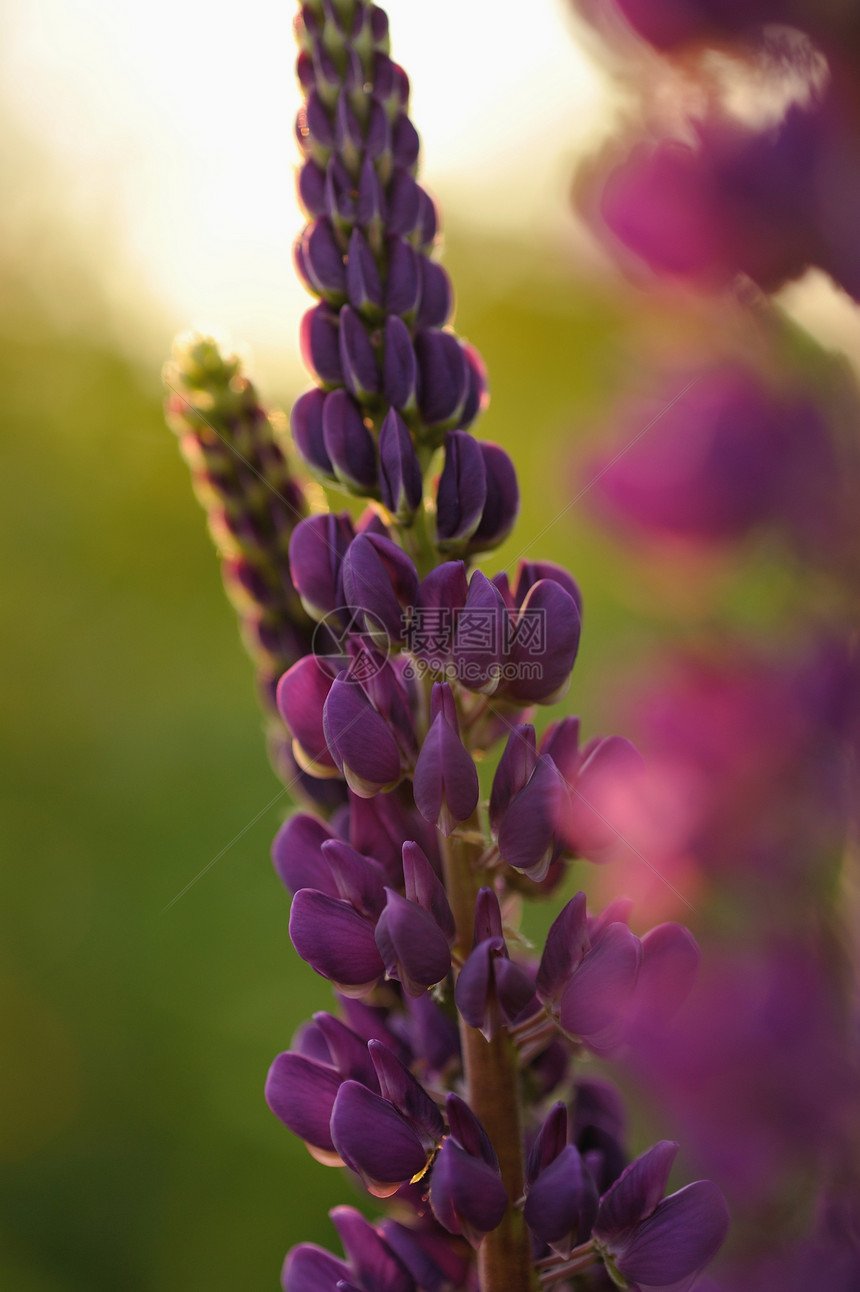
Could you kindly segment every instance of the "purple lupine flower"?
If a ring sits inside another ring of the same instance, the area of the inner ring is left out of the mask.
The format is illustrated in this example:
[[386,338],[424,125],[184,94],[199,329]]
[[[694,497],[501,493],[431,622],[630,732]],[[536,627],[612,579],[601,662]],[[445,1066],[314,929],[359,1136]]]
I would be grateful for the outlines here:
[[320,619],[344,605],[341,570],[343,560],[355,534],[351,519],[345,512],[339,515],[328,514],[311,517],[297,526],[290,542],[290,566],[294,581],[305,608],[312,618]]
[[490,1041],[501,1026],[513,1024],[535,1000],[534,986],[527,973],[510,959],[503,933],[498,900],[490,888],[479,890],[476,907],[475,943],[458,976],[455,991],[455,1001],[460,1015],[470,1026],[476,1028]]
[[568,1034],[582,1039],[585,1044],[599,1052],[614,1048],[624,1036],[643,957],[641,942],[624,923],[612,922],[590,935],[586,917],[584,894],[579,894],[567,904],[550,929],[537,977],[537,994]]
[[393,788],[402,777],[401,754],[392,730],[371,702],[362,686],[350,677],[348,671],[342,671],[334,680],[324,702],[322,720],[326,743],[331,756],[354,793],[362,797],[369,797]]
[[480,444],[464,431],[449,431],[445,438],[445,460],[437,491],[436,526],[437,544],[442,551],[466,545],[480,524],[487,495],[486,467]]
[[453,664],[458,681],[470,690],[491,695],[498,691],[506,662],[509,615],[501,594],[495,584],[477,569],[470,578],[466,600],[456,617],[452,647]]
[[328,979],[345,995],[365,995],[384,974],[384,965],[376,945],[373,922],[363,915],[348,901],[309,889],[302,889],[294,897],[290,913],[290,937],[299,955],[319,974]]
[[415,766],[414,789],[416,806],[427,821],[434,822],[446,837],[461,823],[469,818],[477,805],[479,790],[477,771],[471,757],[461,741],[454,697],[447,683],[434,683],[431,695],[431,722]]
[[376,941],[384,962],[387,976],[399,980],[409,996],[417,996],[439,983],[447,976],[452,961],[448,940],[431,914],[416,903],[408,900],[392,890],[386,889],[387,900],[376,926]]
[[293,751],[300,765],[313,775],[324,777],[338,774],[336,760],[329,748],[323,722],[324,708],[335,681],[330,669],[317,657],[309,655],[295,664],[282,676],[277,689],[277,702],[280,713],[293,736]]
[[389,539],[365,532],[354,539],[344,559],[342,573],[344,595],[350,606],[365,612],[366,627],[372,637],[381,625],[391,642],[402,642],[408,635],[408,625],[418,592],[418,577],[413,562],[399,546]]
[[650,1149],[628,1167],[601,1200],[594,1231],[596,1245],[608,1267],[628,1282],[654,1289],[673,1289],[683,1280],[690,1280],[708,1264],[724,1242],[729,1226],[728,1208],[719,1189],[709,1181],[698,1181],[667,1197],[663,1196],[678,1145],[664,1141]]
[[474,1247],[478,1247],[484,1235],[499,1226],[507,1206],[507,1195],[498,1171],[498,1159],[483,1128],[463,1100],[454,1093],[447,1095],[446,1104],[450,1133],[444,1140],[433,1166],[430,1191],[430,1205],[438,1221],[452,1233],[462,1233]]

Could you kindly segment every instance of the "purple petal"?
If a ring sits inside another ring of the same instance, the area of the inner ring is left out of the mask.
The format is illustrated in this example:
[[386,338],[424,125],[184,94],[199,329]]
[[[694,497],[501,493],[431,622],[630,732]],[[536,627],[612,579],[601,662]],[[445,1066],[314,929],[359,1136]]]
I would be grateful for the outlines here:
[[493,695],[499,685],[502,667],[506,655],[510,621],[509,613],[499,588],[477,569],[471,576],[466,601],[457,619],[453,650],[457,679],[469,690]]
[[507,1194],[497,1170],[482,1160],[467,1153],[452,1139],[448,1138],[444,1142],[433,1166],[429,1196],[432,1211],[439,1223],[451,1233],[462,1233],[476,1248],[482,1237],[500,1224],[507,1208]]
[[380,375],[372,345],[359,315],[348,304],[340,311],[339,352],[343,380],[350,392],[360,403],[377,394],[380,388]]
[[438,545],[442,548],[464,543],[476,530],[480,522],[487,496],[486,469],[480,446],[467,432],[451,431],[445,436],[445,459],[437,490],[436,531]]
[[494,776],[489,805],[489,818],[492,832],[497,835],[505,812],[514,796],[525,786],[533,772],[537,761],[535,733],[534,727],[529,724],[520,724],[510,733]]
[[531,1185],[535,1180],[560,1154],[567,1144],[568,1138],[568,1118],[566,1105],[560,1100],[550,1110],[529,1153],[526,1170],[526,1184]]
[[461,1148],[473,1156],[481,1159],[494,1169],[498,1169],[498,1159],[490,1140],[482,1124],[465,1101],[453,1091],[446,1098],[446,1109],[451,1135]]
[[325,446],[322,422],[323,407],[326,397],[326,393],[317,387],[300,396],[293,406],[290,416],[290,425],[293,442],[305,463],[312,469],[328,476],[333,475],[333,468]]
[[510,662],[519,673],[506,687],[506,694],[520,704],[533,703],[547,704],[556,702],[567,690],[579,643],[581,628],[581,614],[572,597],[561,585],[550,579],[542,579],[532,586],[520,607],[510,648]]
[[361,914],[374,920],[379,916],[385,904],[385,875],[381,867],[372,859],[364,856],[343,841],[334,839],[322,844],[322,853],[334,879],[337,896],[347,901]]
[[375,259],[362,232],[356,226],[350,237],[345,276],[345,286],[351,306],[369,318],[380,318],[383,297],[381,280]]
[[695,939],[688,929],[676,923],[666,923],[649,931],[642,939],[643,958],[634,1001],[636,1028],[663,1029],[670,1023],[687,999],[693,987],[701,959],[701,953]]
[[627,1167],[601,1200],[595,1231],[602,1241],[608,1242],[617,1236],[625,1234],[653,1213],[664,1194],[679,1147],[677,1143],[670,1141],[661,1141],[649,1149]]
[[330,1057],[329,1062],[336,1070],[342,1080],[350,1079],[358,1081],[375,1091],[379,1088],[375,1070],[365,1042],[356,1032],[330,1013],[320,1011],[313,1016],[315,1024],[323,1037]]
[[558,1243],[571,1234],[577,1237],[584,1231],[587,1238],[597,1210],[597,1193],[595,1185],[576,1148],[568,1144],[541,1174],[529,1190],[524,1207],[524,1217],[532,1232],[541,1240],[549,1244]]
[[363,994],[381,978],[385,970],[374,939],[373,925],[355,911],[349,903],[309,889],[298,892],[293,900],[290,916],[290,935],[297,952],[318,974],[331,980],[346,994]]
[[414,1282],[400,1259],[392,1250],[386,1241],[368,1221],[352,1207],[340,1206],[333,1208],[329,1215],[338,1233],[355,1275],[357,1283],[361,1288],[371,1288],[380,1292],[414,1292]]
[[552,925],[547,936],[537,976],[537,991],[540,998],[547,1005],[558,1002],[565,986],[589,949],[590,944],[587,928],[586,895],[581,891],[566,904]]
[[469,552],[487,551],[501,544],[514,526],[519,510],[519,491],[515,468],[507,453],[499,446],[490,442],[481,442],[479,446],[483,457],[486,476],[486,496],[479,524],[469,542]]
[[458,1012],[468,1025],[481,1031],[488,1041],[492,1039],[502,1022],[493,991],[494,980],[493,969],[494,958],[499,955],[504,944],[498,939],[480,941],[473,948],[462,967],[458,976],[455,988],[455,1001]]
[[480,888],[476,897],[474,929],[474,944],[490,939],[498,939],[503,949],[505,945],[502,916],[498,898],[494,890],[487,886]]
[[408,841],[403,844],[402,852],[405,893],[408,899],[430,913],[449,943],[453,945],[456,935],[455,923],[444,885],[434,870],[424,852],[416,842]]
[[477,770],[471,756],[463,745],[457,732],[449,725],[443,713],[439,713],[431,725],[422,747],[415,767],[413,788],[416,806],[427,821],[436,824],[447,837],[456,825],[468,819],[477,806],[479,791]]
[[729,1228],[729,1213],[722,1192],[711,1181],[698,1181],[663,1200],[649,1218],[636,1228],[623,1244],[612,1245],[616,1266],[626,1278],[650,1287],[666,1287],[702,1270],[723,1244]]
[[331,1120],[331,1135],[336,1149],[346,1163],[360,1174],[372,1192],[376,1186],[398,1185],[409,1180],[423,1170],[426,1164],[426,1153],[419,1139],[406,1120],[389,1102],[357,1082],[349,1081],[342,1084],[335,1100]]
[[469,376],[467,364],[459,340],[449,332],[433,329],[420,331],[415,340],[415,350],[420,376],[420,409],[426,425],[441,428],[455,426],[464,408],[469,389]]
[[342,1078],[336,1071],[303,1055],[289,1051],[278,1055],[270,1067],[265,1086],[265,1098],[272,1112],[297,1136],[323,1151],[334,1152],[330,1131],[331,1112]]
[[376,449],[372,438],[364,423],[361,413],[350,395],[345,390],[335,390],[326,396],[322,417],[324,447],[338,480],[346,487],[362,494],[373,492],[377,484],[377,470]]
[[378,1078],[381,1094],[406,1118],[428,1152],[440,1142],[444,1132],[444,1122],[438,1107],[414,1076],[387,1046],[372,1039],[367,1046]]
[[272,855],[275,871],[292,896],[302,888],[312,888],[332,896],[339,896],[334,878],[321,850],[323,843],[333,838],[331,832],[323,822],[308,814],[300,813],[286,820],[279,830],[272,845]]
[[317,620],[341,606],[340,573],[344,556],[354,536],[352,521],[346,512],[339,515],[326,514],[310,517],[300,522],[294,530],[289,542],[289,556],[292,580],[309,615]]
[[542,755],[538,760],[533,774],[528,782],[514,797],[503,816],[498,835],[499,852],[507,864],[526,873],[537,882],[545,877],[555,852],[555,835],[556,825],[566,797],[565,787],[551,758]]
[[361,687],[341,673],[332,685],[323,709],[323,727],[329,751],[355,794],[364,797],[372,797],[381,790],[392,788],[401,778],[400,755],[396,740],[386,722],[370,703]]
[[400,981],[408,996],[417,996],[443,980],[447,976],[451,963],[451,954],[447,939],[430,913],[388,888],[387,902],[377,924],[375,937],[388,977]]
[[321,303],[305,313],[300,323],[300,349],[304,363],[326,389],[343,385],[343,373],[340,357],[338,316],[327,304]]
[[313,771],[318,767],[322,773],[335,769],[335,761],[328,748],[323,721],[324,707],[333,685],[331,675],[314,656],[305,656],[281,677],[277,690],[277,702],[279,710],[304,756],[301,764],[306,770]]
[[627,1015],[638,976],[642,955],[640,940],[624,925],[617,923],[609,926],[599,941],[585,956],[570,980],[561,999],[559,1018],[562,1026],[569,1034],[580,1037],[593,1048],[607,1048],[615,1044],[626,1023]]
[[409,519],[422,503],[423,483],[421,468],[411,436],[405,424],[393,407],[387,414],[382,424],[379,437],[380,475],[380,487],[383,504],[401,521]]
[[282,1273],[282,1284],[283,1292],[337,1292],[339,1282],[349,1277],[349,1270],[346,1264],[336,1258],[326,1251],[312,1244],[301,1244],[293,1249],[287,1256]]
[[410,412],[415,409],[418,378],[418,365],[408,327],[398,316],[392,315],[386,321],[384,334],[383,387],[385,398],[394,409]]

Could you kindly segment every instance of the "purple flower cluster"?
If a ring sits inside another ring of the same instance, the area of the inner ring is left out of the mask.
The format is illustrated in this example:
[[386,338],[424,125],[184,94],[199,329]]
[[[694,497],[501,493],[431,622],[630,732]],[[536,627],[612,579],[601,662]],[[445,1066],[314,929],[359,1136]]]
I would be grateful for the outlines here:
[[[277,707],[290,731],[294,758],[307,776],[345,788],[345,800],[327,820],[304,813],[287,820],[274,842],[274,867],[292,896],[290,932],[295,949],[337,992],[339,1012],[316,1014],[271,1066],[265,1093],[271,1108],[322,1163],[345,1166],[375,1198],[397,1200],[393,1217],[374,1226],[346,1207],[332,1213],[346,1254],[341,1259],[305,1243],[288,1254],[283,1274],[285,1292],[525,1291],[537,1287],[689,1288],[724,1240],[729,1218],[720,1191],[703,1181],[664,1197],[677,1145],[662,1143],[630,1164],[616,1092],[574,1072],[577,1055],[616,1053],[638,1034],[665,1034],[696,978],[699,949],[686,929],[668,923],[639,938],[627,926],[628,903],[589,917],[582,893],[565,906],[536,958],[516,930],[517,891],[550,892],[573,856],[607,860],[615,842],[607,804],[642,771],[630,743],[615,736],[581,745],[577,719],[556,721],[537,742],[531,711],[564,695],[579,646],[583,602],[568,572],[546,562],[521,562],[514,579],[470,568],[474,555],[497,546],[511,530],[519,504],[515,470],[505,452],[467,432],[486,399],[486,383],[479,357],[450,330],[451,286],[434,256],[437,219],[432,201],[414,178],[419,144],[408,114],[408,80],[389,56],[387,18],[364,0],[316,0],[300,10],[298,75],[305,97],[297,132],[304,158],[298,188],[310,221],[295,249],[298,272],[319,301],[302,321],[302,352],[318,383],[292,409],[293,440],[318,479],[371,501],[356,523],[348,513],[313,515],[296,524],[289,539],[289,577],[316,629],[314,649],[287,668],[277,685]],[[505,741],[486,809],[482,803],[477,761]]]

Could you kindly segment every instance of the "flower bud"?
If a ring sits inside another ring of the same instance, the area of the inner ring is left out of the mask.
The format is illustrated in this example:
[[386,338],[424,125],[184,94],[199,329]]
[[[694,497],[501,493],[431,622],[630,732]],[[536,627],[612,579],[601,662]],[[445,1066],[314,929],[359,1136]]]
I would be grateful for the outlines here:
[[420,307],[417,314],[416,327],[423,328],[443,327],[448,322],[453,306],[453,292],[448,274],[440,264],[424,256],[418,256],[418,264],[420,271]]
[[330,478],[334,477],[334,468],[325,446],[323,430],[323,409],[326,398],[325,392],[315,387],[300,396],[293,406],[290,416],[290,422],[292,437],[298,451],[306,465],[316,474]]
[[409,330],[403,320],[396,316],[391,316],[386,321],[384,335],[383,378],[383,391],[385,398],[392,407],[404,413],[412,413],[417,406],[418,365]]
[[365,424],[361,413],[350,395],[345,390],[336,390],[326,396],[322,411],[322,427],[325,450],[337,479],[352,492],[364,495],[375,492],[377,485],[377,471],[376,450],[373,439]]
[[361,403],[372,400],[380,391],[380,375],[373,349],[367,332],[357,313],[348,304],[340,311],[339,354],[343,381],[356,399]]
[[423,495],[423,481],[421,469],[411,436],[402,419],[392,407],[385,417],[379,434],[380,488],[383,503],[402,524],[410,521],[421,504]]
[[386,309],[388,313],[400,316],[411,321],[415,316],[421,296],[421,278],[419,263],[422,259],[408,242],[402,237],[393,236],[388,239],[388,270],[386,288]]
[[345,275],[345,286],[351,306],[368,320],[379,320],[382,316],[383,293],[381,279],[376,262],[364,235],[358,228],[354,228],[350,238]]
[[451,956],[448,941],[431,914],[388,888],[386,905],[377,923],[375,935],[377,944],[385,966],[386,977],[399,980],[408,996],[418,996],[444,979],[450,970]]
[[436,540],[440,550],[445,551],[465,545],[479,527],[487,497],[487,485],[485,460],[478,443],[465,432],[449,431],[445,438],[445,460],[437,491],[436,524]]
[[321,217],[305,230],[300,242],[301,264],[305,271],[311,288],[333,305],[338,306],[346,300],[347,277],[344,265],[343,253],[338,243],[330,221]]
[[320,619],[343,606],[343,595],[341,569],[345,555],[354,537],[354,530],[348,513],[334,514],[328,513],[307,518],[298,524],[291,537],[289,547],[290,568],[293,581],[306,611],[313,619]]
[[519,511],[519,489],[515,470],[510,459],[503,449],[491,442],[478,442],[484,463],[486,483],[486,494],[479,523],[469,540],[467,549],[469,553],[488,551],[500,545],[508,535],[513,527]]
[[440,432],[457,426],[464,408],[469,390],[468,367],[459,341],[452,333],[436,329],[427,329],[420,332],[415,339],[415,351],[418,363],[420,395],[419,401],[422,418],[427,425]]
[[338,315],[326,304],[322,302],[303,314],[300,327],[300,349],[304,363],[327,390],[343,385],[344,381],[340,347]]

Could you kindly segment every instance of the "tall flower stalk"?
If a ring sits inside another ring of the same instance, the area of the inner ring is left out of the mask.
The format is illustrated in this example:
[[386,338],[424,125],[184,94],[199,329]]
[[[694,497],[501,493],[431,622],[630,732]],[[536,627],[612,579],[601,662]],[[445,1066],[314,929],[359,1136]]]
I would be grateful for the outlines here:
[[[537,956],[516,928],[521,899],[555,892],[570,858],[607,859],[616,841],[608,813],[614,797],[640,775],[640,760],[630,743],[616,736],[581,743],[577,718],[557,720],[538,739],[531,718],[566,693],[579,644],[583,601],[570,573],[547,562],[521,562],[515,574],[486,577],[473,563],[509,535],[519,510],[515,469],[502,449],[469,433],[487,398],[481,359],[451,330],[452,290],[436,255],[436,207],[415,178],[420,142],[408,115],[409,80],[390,58],[387,16],[362,0],[312,0],[298,14],[300,195],[309,221],[294,250],[298,273],[318,300],[301,322],[302,354],[316,382],[291,410],[292,441],[313,476],[369,503],[357,522],[348,511],[302,517],[290,531],[288,580],[317,629],[312,648],[289,665],[277,685],[276,700],[302,774],[344,794],[330,820],[301,812],[284,823],[273,845],[274,867],[291,895],[290,932],[297,952],[336,989],[337,1012],[316,1014],[272,1065],[265,1090],[270,1107],[321,1162],[347,1167],[373,1197],[392,1200],[392,1214],[374,1226],[348,1206],[332,1212],[345,1257],[303,1243],[288,1254],[283,1273],[285,1292],[440,1292],[443,1287],[498,1292],[580,1287],[689,1288],[725,1239],[728,1212],[716,1186],[702,1180],[664,1197],[677,1146],[663,1141],[628,1165],[621,1099],[609,1083],[579,1074],[578,1058],[616,1053],[635,1035],[664,1035],[692,986],[700,953],[687,929],[668,923],[639,938],[628,928],[625,902],[589,915],[582,892],[564,906]],[[501,748],[488,802],[481,801],[477,762]]]

